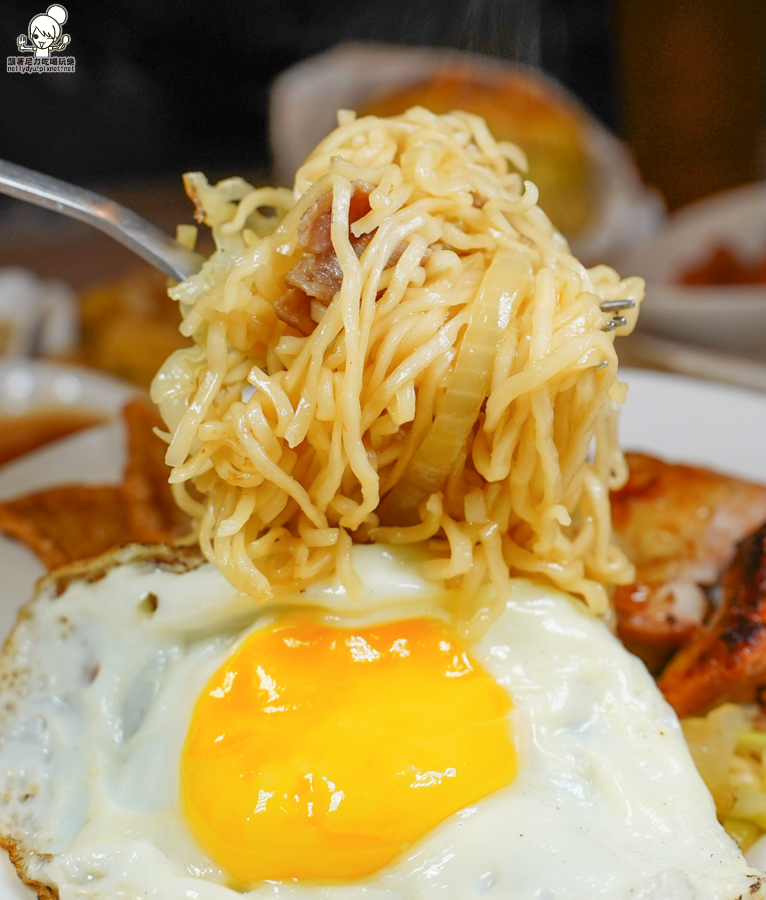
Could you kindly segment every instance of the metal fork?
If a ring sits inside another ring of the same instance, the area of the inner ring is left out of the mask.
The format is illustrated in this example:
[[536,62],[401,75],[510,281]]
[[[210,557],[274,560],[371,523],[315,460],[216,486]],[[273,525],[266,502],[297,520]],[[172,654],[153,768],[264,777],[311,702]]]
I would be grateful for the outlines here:
[[[98,194],[12,163],[0,160],[0,192],[90,224],[108,235],[131,250],[148,263],[177,281],[181,281],[198,271],[205,260],[202,255],[181,245],[167,234],[131,210]],[[599,304],[603,312],[615,312],[635,307],[634,300],[609,300]],[[615,316],[605,325],[603,330],[612,331],[626,324],[625,316]]]
[[163,231],[131,210],[98,194],[12,163],[0,160],[0,192],[90,224],[125,246],[151,265],[177,281],[181,281],[198,271],[205,260],[202,255],[183,246]]
[[[635,308],[635,301],[631,299],[604,300],[600,305],[600,309],[605,312],[614,312]],[[627,324],[627,319],[623,316],[615,316],[604,326],[602,330],[607,331],[612,331]]]

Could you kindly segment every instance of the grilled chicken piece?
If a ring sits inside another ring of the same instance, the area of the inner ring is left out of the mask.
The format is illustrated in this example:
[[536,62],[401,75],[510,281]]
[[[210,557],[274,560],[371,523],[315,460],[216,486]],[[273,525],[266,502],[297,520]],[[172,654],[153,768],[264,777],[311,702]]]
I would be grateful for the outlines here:
[[766,518],[766,488],[701,468],[668,464],[646,455],[627,453],[630,476],[626,486],[611,497],[614,528],[621,545],[636,566],[637,579],[634,584],[617,588],[614,598],[619,636],[627,648],[643,659],[654,675],[659,672],[673,653],[699,630],[709,611],[709,604],[704,589],[715,584],[734,554],[737,542],[757,528]]
[[738,545],[736,554],[722,581],[723,602],[707,626],[677,652],[659,679],[659,686],[680,717],[703,714],[723,702],[763,702],[766,698],[766,524]]

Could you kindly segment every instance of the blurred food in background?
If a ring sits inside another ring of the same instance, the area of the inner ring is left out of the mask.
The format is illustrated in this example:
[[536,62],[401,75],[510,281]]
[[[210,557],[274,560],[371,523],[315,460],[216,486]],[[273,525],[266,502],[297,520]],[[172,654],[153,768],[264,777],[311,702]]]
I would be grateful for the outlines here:
[[656,336],[734,354],[746,354],[756,360],[766,360],[766,280],[764,276],[766,248],[766,182],[762,181],[721,192],[694,202],[673,213],[651,234],[634,244],[620,261],[622,269],[646,278],[646,292],[638,330]]
[[0,269],[0,357],[21,357],[31,355],[63,355],[77,347],[78,337],[76,302],[74,291],[60,280],[43,280],[32,272],[17,266]]
[[544,87],[540,81],[523,72],[496,73],[490,74],[465,70],[457,73],[439,72],[421,84],[391,92],[385,92],[363,103],[358,110],[360,115],[395,116],[414,106],[423,106],[438,115],[459,109],[482,116],[496,139],[515,143],[525,151],[529,166],[527,176],[540,190],[540,203],[556,226],[569,237],[580,234],[592,220],[595,201],[592,170],[586,152],[586,123],[580,111]]
[[131,542],[152,543],[172,542],[188,535],[189,519],[174,502],[164,459],[166,445],[154,432],[154,427],[164,427],[160,416],[148,399],[136,396],[125,405],[121,415],[125,423],[127,460],[121,485],[61,484],[0,502],[0,532],[25,544],[49,570],[98,555],[114,547]]
[[139,264],[130,274],[75,293],[71,288],[60,283],[43,281],[30,272],[17,268],[0,270],[0,357],[41,357],[92,367],[147,389],[160,365],[170,353],[189,342],[179,334],[179,316],[177,304],[167,296],[167,277],[153,269]]
[[[42,280],[30,271],[16,267],[0,269],[0,358],[40,357],[88,366],[124,379],[147,389],[155,372],[171,352],[189,343],[178,333],[179,317],[177,305],[167,295],[167,277],[155,270],[139,263],[128,274],[76,292],[62,282]],[[48,431],[62,434],[76,430],[72,422],[61,420],[55,429],[51,422]],[[31,431],[40,431],[33,421],[26,423]],[[17,453],[9,447],[8,452],[14,457]]]
[[762,256],[752,262],[744,259],[728,245],[722,244],[714,247],[709,257],[702,263],[685,270],[681,276],[681,283],[688,285],[723,285],[746,284],[766,284],[766,246]]
[[147,267],[138,269],[128,276],[84,291],[78,296],[81,336],[81,341],[77,350],[67,356],[67,361],[96,368],[148,388],[155,373],[171,352],[190,343],[179,332],[179,314],[177,304],[167,296],[167,276]]

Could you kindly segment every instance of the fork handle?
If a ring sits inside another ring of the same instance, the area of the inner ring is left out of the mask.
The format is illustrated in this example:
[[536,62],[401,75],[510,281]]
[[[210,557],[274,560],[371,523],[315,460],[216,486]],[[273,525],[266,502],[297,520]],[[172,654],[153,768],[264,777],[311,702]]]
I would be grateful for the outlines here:
[[181,281],[198,271],[205,259],[202,255],[183,246],[163,231],[128,208],[93,192],[6,161],[0,160],[0,193],[31,203],[87,223],[100,230],[176,281]]

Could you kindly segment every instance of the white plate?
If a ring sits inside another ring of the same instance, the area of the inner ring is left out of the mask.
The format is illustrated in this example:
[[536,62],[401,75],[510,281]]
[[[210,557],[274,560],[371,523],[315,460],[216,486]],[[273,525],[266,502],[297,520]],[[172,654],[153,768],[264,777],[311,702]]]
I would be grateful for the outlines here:
[[[0,414],[23,414],[39,408],[79,407],[104,415],[107,422],[61,439],[0,467],[0,501],[64,483],[108,484],[120,482],[125,460],[125,441],[123,425],[118,416],[124,404],[137,391],[131,385],[86,369],[44,362],[22,361],[0,362]],[[0,535],[0,637],[4,637],[12,625],[18,608],[30,595],[34,583],[43,573],[43,568],[35,556],[18,543]]]
[[[0,501],[58,484],[75,482],[96,484],[119,483],[125,460],[125,435],[119,413],[126,402],[137,390],[125,382],[78,367],[38,361],[17,360],[0,362],[0,415],[21,415],[40,408],[63,407],[83,408],[101,414],[109,421],[102,425],[81,431],[46,446],[0,468]],[[35,556],[19,543],[0,535],[0,640],[4,639],[14,623],[18,609],[30,597],[36,580],[44,574],[44,569]],[[5,853],[0,853],[0,900],[30,900],[37,895],[20,882]]]
[[686,462],[714,468],[732,475],[766,484],[766,394],[695,378],[627,368],[621,370],[621,378],[629,384],[628,398],[621,415],[620,440],[625,450],[642,450],[670,461]]
[[664,336],[701,345],[766,357],[766,285],[692,286],[679,284],[682,273],[705,262],[716,247],[722,245],[729,247],[745,261],[754,262],[766,254],[766,181],[720,193],[696,202],[675,213],[650,237],[640,242],[622,258],[618,267],[624,275],[637,274],[647,279],[646,297],[641,310],[640,329]]
[[137,393],[137,388],[124,381],[82,367],[35,360],[0,360],[0,415],[20,415],[42,408],[84,408],[108,417],[117,415],[128,398]]
[[[621,437],[624,448],[646,451],[670,460],[706,465],[737,476],[766,483],[766,395],[695,379],[625,368],[621,374],[630,387],[621,422]],[[23,491],[53,483],[53,473],[73,481],[106,483],[119,481],[123,464],[122,435],[114,426],[107,426],[76,435],[52,445],[0,470],[0,496],[5,495],[13,484],[24,484]],[[6,633],[19,606],[30,597],[35,577],[42,573],[41,566],[29,573],[29,555],[18,545],[10,545],[11,552],[0,558],[3,585],[0,600],[0,627]],[[0,900],[28,900],[34,895],[20,884],[7,860],[0,859]]]

